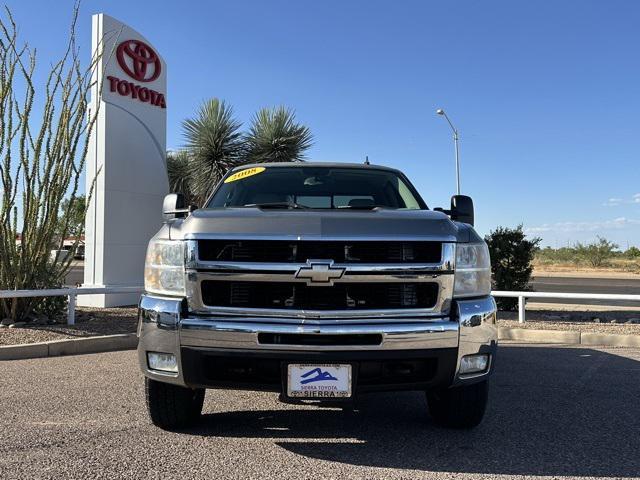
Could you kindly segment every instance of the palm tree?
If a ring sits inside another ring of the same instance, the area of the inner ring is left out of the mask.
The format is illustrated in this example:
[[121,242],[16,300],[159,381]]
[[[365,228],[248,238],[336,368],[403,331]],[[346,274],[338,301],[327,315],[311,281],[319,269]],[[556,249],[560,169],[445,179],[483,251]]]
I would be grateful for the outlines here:
[[245,138],[246,146],[245,159],[249,162],[276,162],[303,161],[305,152],[312,144],[313,138],[309,128],[295,121],[295,113],[289,109],[281,106],[276,108],[263,108],[253,118],[251,127]]
[[244,150],[241,133],[239,131],[241,124],[233,118],[233,109],[225,102],[214,98],[203,102],[195,118],[185,120],[183,124],[185,140],[185,148],[188,152],[187,169],[191,172],[188,176],[192,195],[198,204],[202,205],[216,185],[229,169],[240,163]]

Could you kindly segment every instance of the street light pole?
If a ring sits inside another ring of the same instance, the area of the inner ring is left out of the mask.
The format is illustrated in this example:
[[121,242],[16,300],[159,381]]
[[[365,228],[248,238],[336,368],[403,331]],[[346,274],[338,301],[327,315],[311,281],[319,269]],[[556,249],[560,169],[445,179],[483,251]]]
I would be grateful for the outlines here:
[[454,126],[444,110],[442,109],[437,109],[436,112],[439,115],[444,116],[451,128],[453,132],[453,136],[455,149],[456,174],[457,194],[459,196],[461,191],[460,186],[460,175],[459,152],[459,137],[457,129]]

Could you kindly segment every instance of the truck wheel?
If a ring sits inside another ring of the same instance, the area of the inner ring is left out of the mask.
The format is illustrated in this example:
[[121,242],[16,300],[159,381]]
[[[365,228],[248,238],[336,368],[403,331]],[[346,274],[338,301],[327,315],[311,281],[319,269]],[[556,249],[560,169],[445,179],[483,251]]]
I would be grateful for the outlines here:
[[200,417],[203,405],[205,389],[192,389],[157,381],[145,377],[145,386],[147,410],[153,424],[163,429],[177,429],[187,427],[195,424]]
[[427,399],[430,414],[436,423],[442,426],[451,428],[466,429],[475,427],[482,421],[488,400],[488,381],[486,380],[478,383],[427,392]]

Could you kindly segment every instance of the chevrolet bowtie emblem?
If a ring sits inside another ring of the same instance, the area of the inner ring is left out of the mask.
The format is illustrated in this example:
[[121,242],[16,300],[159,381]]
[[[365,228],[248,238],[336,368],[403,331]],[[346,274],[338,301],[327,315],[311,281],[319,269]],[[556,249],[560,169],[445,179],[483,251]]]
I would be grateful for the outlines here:
[[299,268],[295,275],[295,278],[306,280],[307,285],[322,286],[333,286],[334,280],[339,279],[343,276],[345,269],[340,267],[333,267],[333,260],[307,260],[307,265]]

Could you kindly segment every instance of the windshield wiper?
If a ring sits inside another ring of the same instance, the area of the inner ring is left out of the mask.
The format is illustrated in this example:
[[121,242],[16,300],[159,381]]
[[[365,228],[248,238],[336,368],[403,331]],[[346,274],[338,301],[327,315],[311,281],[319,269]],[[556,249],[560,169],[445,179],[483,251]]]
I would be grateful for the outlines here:
[[306,209],[310,208],[310,207],[293,202],[273,202],[271,203],[261,203],[245,204],[244,207],[255,207],[263,209],[283,209],[281,208],[290,209]]

